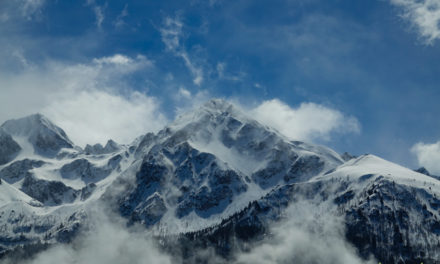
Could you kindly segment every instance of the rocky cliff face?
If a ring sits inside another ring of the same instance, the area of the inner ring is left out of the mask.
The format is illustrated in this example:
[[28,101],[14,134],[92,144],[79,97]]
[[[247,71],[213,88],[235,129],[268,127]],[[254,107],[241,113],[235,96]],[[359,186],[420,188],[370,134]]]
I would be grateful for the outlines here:
[[0,251],[6,254],[24,245],[38,249],[43,245],[70,241],[88,221],[88,208],[98,203],[107,205],[127,220],[128,224],[139,223],[160,238],[165,248],[195,249],[211,247],[224,258],[232,258],[234,245],[246,248],[256,241],[265,241],[272,224],[285,218],[285,209],[303,200],[319,204],[330,204],[327,210],[329,214],[343,218],[346,238],[365,259],[372,255],[383,263],[411,263],[417,261],[440,264],[440,257],[437,249],[440,239],[440,182],[436,178],[404,168],[371,155],[356,157],[346,155],[342,157],[328,148],[288,139],[275,130],[259,123],[228,102],[220,100],[211,100],[196,111],[185,114],[156,134],[149,133],[128,145],[120,145],[110,140],[104,148],[100,145],[88,146],[83,150],[70,141],[64,132],[40,114],[2,124],[0,133],[0,160],[4,162],[0,167],[0,212]]
[[18,143],[13,140],[12,137],[1,129],[0,130],[0,147],[1,145],[0,152],[0,165],[6,164],[7,163],[14,159],[18,154],[20,152],[21,148],[18,144]]

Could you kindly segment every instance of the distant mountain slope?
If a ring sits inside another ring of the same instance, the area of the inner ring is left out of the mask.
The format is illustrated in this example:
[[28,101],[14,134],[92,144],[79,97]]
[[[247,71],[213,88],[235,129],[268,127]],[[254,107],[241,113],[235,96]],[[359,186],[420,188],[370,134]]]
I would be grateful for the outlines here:
[[63,148],[73,148],[73,143],[68,138],[63,130],[52,123],[47,118],[40,114],[36,114],[27,117],[8,121],[1,125],[0,129],[13,137],[22,138],[32,145],[35,154],[37,154],[48,157],[54,157]]

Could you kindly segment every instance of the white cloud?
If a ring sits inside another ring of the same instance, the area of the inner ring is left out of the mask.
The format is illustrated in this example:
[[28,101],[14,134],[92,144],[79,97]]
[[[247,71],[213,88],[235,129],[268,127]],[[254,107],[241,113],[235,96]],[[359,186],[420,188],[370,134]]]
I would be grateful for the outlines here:
[[117,17],[114,23],[116,29],[121,28],[126,24],[124,20],[124,18],[128,16],[128,4],[126,4],[121,12]]
[[133,59],[130,58],[126,56],[120,54],[116,54],[112,56],[94,59],[93,61],[98,64],[109,64],[124,65],[128,65],[131,63],[133,63]]
[[21,22],[23,19],[28,21],[37,20],[41,19],[43,14],[42,10],[45,4],[46,4],[46,0],[9,0],[7,1],[0,1],[0,22],[10,22],[14,23]]
[[102,7],[98,6],[96,6],[93,8],[96,18],[96,24],[99,29],[101,29],[101,27],[105,17],[104,16],[103,12]]
[[124,55],[118,54],[114,54],[116,55],[106,57],[98,58],[93,59],[93,63],[100,69],[110,70],[111,69],[120,73],[131,73],[141,69],[146,68],[153,67],[153,62],[148,59],[142,55],[138,55],[133,58]]
[[[74,242],[70,244],[58,244],[38,254],[30,260],[19,262],[26,264],[55,264],[59,263],[70,264],[84,263],[105,264],[119,264],[123,263],[138,264],[150,263],[165,264],[169,264],[173,263],[171,257],[161,252],[153,238],[141,227],[135,227],[130,230],[124,224],[124,220],[115,215],[107,216],[102,212],[102,208],[89,211],[89,219],[92,225],[90,230],[75,238]],[[7,259],[1,262],[7,264],[18,263]]]
[[357,256],[356,251],[346,240],[344,234],[344,223],[342,218],[335,216],[336,208],[327,202],[317,205],[313,203],[305,201],[298,201],[293,204],[285,211],[285,222],[278,222],[272,226],[271,232],[272,236],[268,236],[268,240],[247,252],[239,255],[237,263],[243,264],[248,263],[260,264],[265,263],[269,264],[288,263],[304,264],[309,263],[347,263],[356,264],[367,263],[372,264],[377,262],[373,260],[364,261]]
[[[288,207],[283,213],[284,220],[273,223],[269,228],[269,235],[245,252],[235,251],[232,259],[226,260],[217,255],[212,248],[202,249],[194,247],[191,259],[182,259],[179,249],[171,248],[171,252],[165,252],[161,250],[156,239],[142,226],[136,226],[127,228],[126,221],[119,216],[104,212],[102,203],[87,209],[88,218],[90,222],[88,231],[82,233],[70,244],[58,244],[38,254],[30,260],[21,262],[25,264],[85,263],[108,264],[133,263],[153,263],[158,264],[181,263],[223,263],[246,264],[250,263],[263,264],[296,263],[294,264],[326,263],[374,264],[378,262],[373,259],[363,260],[358,256],[354,247],[345,240],[344,220],[342,216],[336,216],[337,208],[331,201],[325,202],[311,202],[304,200],[299,200]],[[17,262],[6,259],[1,263],[10,264]],[[238,246],[231,242],[231,247]]]
[[242,81],[245,75],[247,75],[243,72],[240,72],[236,74],[232,74],[228,72],[227,71],[227,64],[224,62],[219,62],[216,67],[217,73],[219,78],[221,79],[233,81]]
[[252,110],[252,114],[256,119],[262,123],[275,128],[290,139],[311,141],[316,140],[329,140],[332,133],[346,133],[351,132],[360,133],[360,125],[355,117],[346,116],[337,110],[313,103],[302,103],[298,108],[292,108],[284,103],[277,99],[265,101]]
[[180,87],[177,94],[173,97],[174,103],[176,107],[175,110],[176,116],[178,116],[186,112],[195,110],[210,99],[210,93],[206,90],[201,90],[194,93],[192,93],[188,90],[183,87]]
[[164,126],[166,122],[166,118],[160,114],[158,110],[159,106],[155,99],[138,92],[132,92],[127,96],[122,96],[98,90],[79,91],[76,95],[63,96],[55,100],[48,106],[42,109],[42,113],[46,115],[58,125],[64,129],[75,143],[83,146],[87,143],[102,143],[111,138],[121,143],[129,143],[136,137],[150,131],[156,131]]
[[95,15],[96,20],[95,22],[98,29],[100,29],[102,28],[102,24],[105,18],[104,13],[105,6],[100,6],[97,4],[96,4],[95,0],[87,0],[86,3],[86,5],[91,7]]
[[162,28],[160,28],[160,31],[163,43],[167,46],[165,47],[170,51],[175,51],[179,49],[180,47],[180,43],[183,32],[182,31],[183,24],[180,20],[176,19],[172,19],[171,17],[166,17],[164,21],[164,24]]
[[224,72],[226,67],[226,64],[222,62],[218,62],[220,63],[217,63],[217,72],[220,78],[222,78],[224,76]]
[[177,99],[180,100],[182,99],[187,100],[191,99],[191,94],[192,96],[191,92],[183,87],[180,87],[177,94]]
[[419,166],[423,166],[424,167],[431,173],[435,175],[440,175],[440,141],[438,141],[438,142],[430,144],[428,144],[420,142],[416,144],[411,148],[411,152],[417,156],[417,158]]
[[45,4],[45,0],[21,0],[21,10],[22,14],[26,19],[31,20],[36,15],[40,15],[41,9],[41,7]]
[[0,74],[0,122],[38,112],[42,112],[56,124],[63,128],[71,139],[78,145],[83,146],[87,143],[103,143],[111,138],[121,143],[129,143],[136,137],[147,132],[160,130],[166,122],[166,118],[159,112],[160,104],[157,99],[135,90],[127,84],[126,79],[136,72],[149,70],[154,65],[144,56],[130,57],[119,54],[110,57],[97,58],[86,64],[69,64],[57,62],[48,62],[38,67],[32,66],[19,73],[7,74]]
[[440,38],[440,0],[391,0],[391,3],[403,9],[402,17],[408,20],[418,31],[421,37],[425,40],[427,44],[432,44],[435,40]]
[[166,17],[164,21],[163,27],[159,29],[161,34],[162,40],[166,47],[168,51],[172,52],[175,56],[180,57],[184,61],[185,65],[191,73],[193,77],[193,83],[199,86],[203,83],[203,75],[204,75],[202,67],[195,64],[189,55],[182,43],[181,39],[183,35],[183,23],[177,18]]
[[187,67],[191,72],[193,76],[193,83],[199,86],[202,84],[203,80],[203,72],[202,68],[196,67],[190,59],[188,54],[185,52],[178,52],[177,54],[184,60],[185,64]]

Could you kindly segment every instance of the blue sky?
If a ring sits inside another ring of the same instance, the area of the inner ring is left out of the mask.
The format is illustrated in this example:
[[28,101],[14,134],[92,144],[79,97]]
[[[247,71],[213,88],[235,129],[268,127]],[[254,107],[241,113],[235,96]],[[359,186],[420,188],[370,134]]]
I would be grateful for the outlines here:
[[[366,1],[360,0],[234,1],[218,0],[166,1],[89,1],[10,0],[0,2],[0,95],[0,121],[42,111],[69,132],[79,134],[81,130],[72,123],[85,121],[83,127],[96,127],[95,131],[90,131],[91,139],[101,140],[99,127],[105,127],[107,137],[126,139],[143,130],[156,130],[179,113],[212,97],[223,97],[238,103],[244,108],[262,114],[261,120],[271,120],[282,110],[285,118],[274,125],[288,134],[293,125],[282,127],[283,120],[306,114],[291,124],[307,128],[300,138],[329,146],[340,152],[346,151],[356,154],[372,153],[410,167],[423,165],[436,172],[440,172],[436,160],[440,160],[440,103],[440,0],[390,0]],[[309,116],[317,114],[334,115],[327,120],[308,123]],[[125,127],[116,129],[111,121],[118,121]],[[127,127],[134,127],[132,133],[127,132]],[[316,136],[303,136],[310,131]],[[124,109],[113,113],[115,107]],[[323,129],[319,123],[327,123]]]

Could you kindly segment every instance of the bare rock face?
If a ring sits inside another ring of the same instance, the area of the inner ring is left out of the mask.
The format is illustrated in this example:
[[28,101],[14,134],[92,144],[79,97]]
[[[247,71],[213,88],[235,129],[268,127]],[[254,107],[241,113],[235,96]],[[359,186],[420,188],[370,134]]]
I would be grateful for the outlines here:
[[109,166],[103,167],[99,167],[93,164],[86,159],[82,158],[74,160],[70,163],[66,164],[60,168],[60,173],[63,178],[70,179],[80,179],[87,184],[87,183],[91,183],[96,182],[108,176],[111,172],[111,167]]
[[100,144],[91,145],[87,144],[84,150],[86,154],[91,155],[107,154],[115,152],[119,150],[120,150],[121,147],[116,142],[112,140],[108,140],[108,141],[104,147]]
[[31,175],[30,171],[34,168],[38,168],[44,165],[45,163],[44,161],[38,160],[25,159],[23,160],[15,161],[0,171],[0,178],[1,178],[11,184],[12,184],[21,180],[25,178],[26,177]]
[[52,181],[37,179],[31,175],[25,178],[23,182],[21,190],[28,195],[33,198],[47,206],[59,205],[66,203],[71,203],[78,197],[79,191],[67,186],[59,181]]
[[21,149],[21,148],[17,142],[13,140],[11,136],[1,129],[0,130],[0,165],[6,164],[7,163],[11,161],[17,156]]

